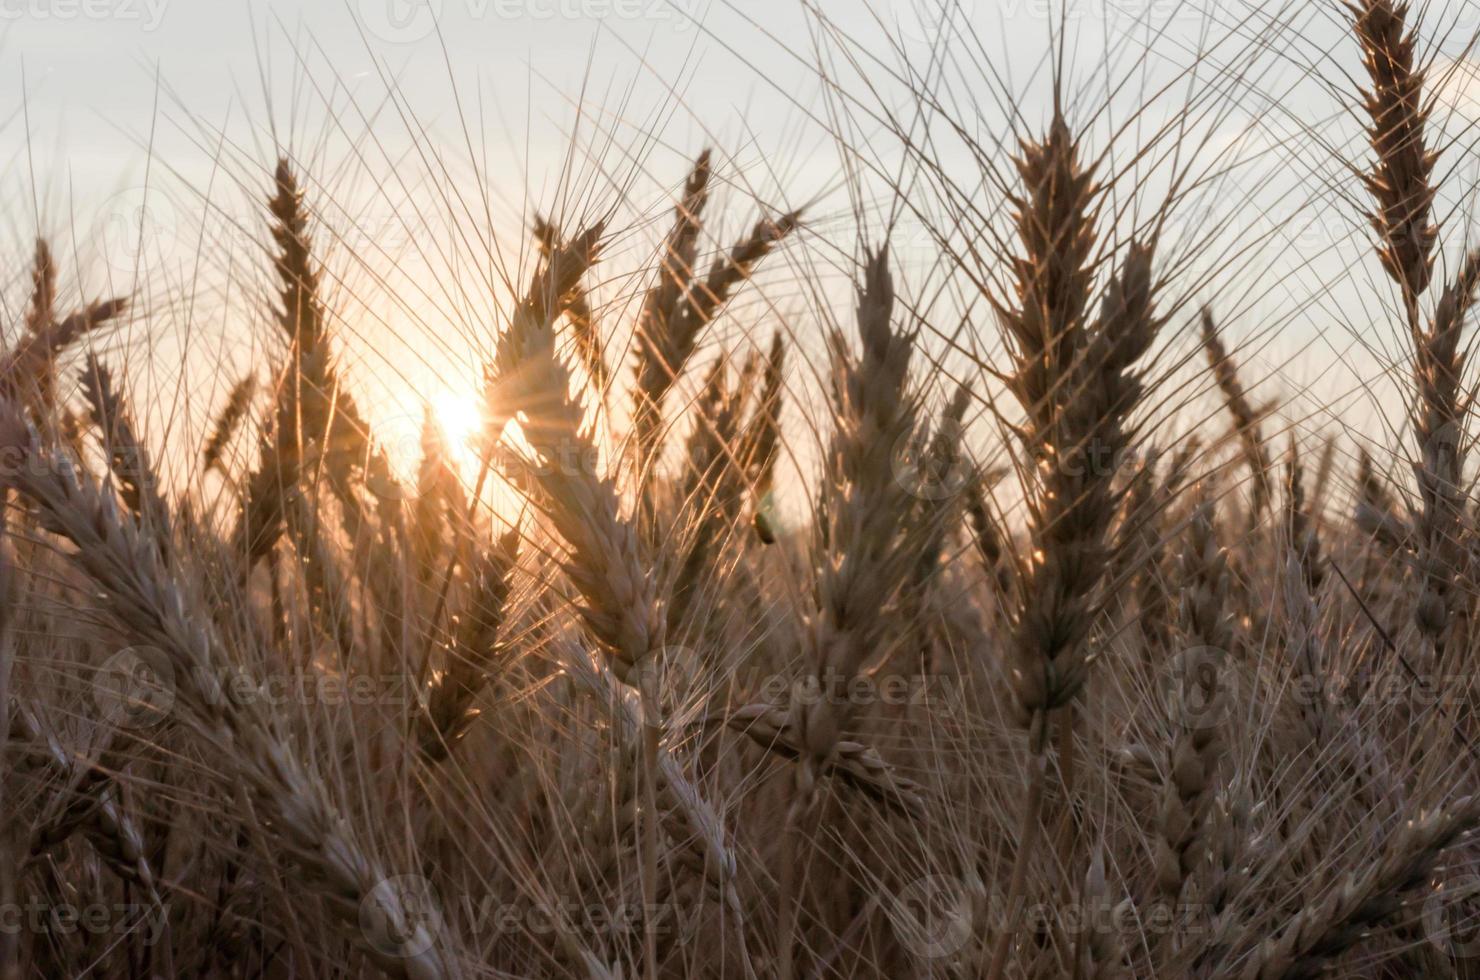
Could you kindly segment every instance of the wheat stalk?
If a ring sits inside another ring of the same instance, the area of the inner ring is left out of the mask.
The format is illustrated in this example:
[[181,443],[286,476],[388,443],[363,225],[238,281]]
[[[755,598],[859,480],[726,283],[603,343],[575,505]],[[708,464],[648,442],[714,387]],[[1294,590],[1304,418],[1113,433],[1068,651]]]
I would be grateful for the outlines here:
[[[379,862],[357,843],[345,819],[257,701],[239,703],[224,693],[234,665],[198,600],[141,533],[140,528],[85,476],[79,476],[66,460],[38,444],[12,405],[0,412],[0,445],[26,462],[5,474],[6,486],[26,496],[38,509],[44,526],[73,543],[72,561],[102,589],[109,612],[133,641],[163,650],[173,665],[178,694],[191,713],[195,730],[214,748],[214,757],[252,800],[283,854],[302,870],[309,892],[323,900],[334,914],[344,937],[363,951],[386,975],[421,980],[460,975],[459,954],[450,934],[427,938],[426,926],[412,918],[396,893],[382,884],[391,879]],[[371,943],[360,925],[362,908],[375,908],[391,926],[391,941]]]

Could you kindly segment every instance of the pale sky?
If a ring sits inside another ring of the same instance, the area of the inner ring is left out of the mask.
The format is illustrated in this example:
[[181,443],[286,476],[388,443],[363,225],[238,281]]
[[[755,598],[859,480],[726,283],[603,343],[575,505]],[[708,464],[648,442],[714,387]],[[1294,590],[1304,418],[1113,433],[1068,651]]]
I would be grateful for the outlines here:
[[[1292,397],[1313,386],[1302,415],[1326,405],[1347,425],[1375,429],[1385,397],[1361,392],[1403,348],[1381,306],[1390,299],[1370,261],[1359,211],[1360,189],[1340,157],[1364,161],[1349,90],[1360,65],[1335,3],[1112,0],[961,0],[942,44],[937,0],[759,0],[308,0],[238,3],[221,0],[0,0],[0,179],[5,180],[6,314],[24,291],[25,258],[39,229],[75,260],[88,294],[130,292],[147,311],[117,342],[126,352],[146,348],[153,387],[212,404],[232,379],[188,364],[251,359],[251,327],[243,324],[266,279],[249,243],[264,232],[259,208],[276,146],[289,146],[308,171],[310,204],[321,212],[345,324],[345,352],[384,418],[411,420],[420,398],[462,397],[476,384],[478,354],[491,340],[489,281],[520,256],[531,210],[554,210],[573,222],[618,199],[637,228],[625,241],[650,248],[665,224],[673,190],[700,147],[714,146],[728,190],[716,215],[716,243],[736,236],[760,211],[809,205],[810,242],[777,262],[747,329],[767,335],[778,320],[817,319],[816,280],[844,322],[850,313],[843,269],[859,238],[836,132],[876,168],[862,167],[863,204],[875,219],[889,210],[881,174],[897,173],[898,140],[880,121],[881,109],[908,111],[902,65],[931,84],[980,146],[993,147],[1047,118],[1050,39],[1066,24],[1069,114],[1103,144],[1144,106],[1138,127],[1154,132],[1191,100],[1184,169],[1221,175],[1185,199],[1168,235],[1227,240],[1192,264],[1208,281],[1188,290],[1226,315],[1265,397]],[[1448,36],[1435,57],[1445,78],[1439,124],[1454,140],[1446,242],[1462,244],[1476,168],[1470,127],[1480,105],[1464,43],[1480,26],[1480,2],[1429,3]],[[937,246],[907,220],[896,229],[896,254],[927,292]],[[982,183],[981,166],[947,138],[938,157],[964,187]],[[1118,135],[1112,160],[1130,163],[1134,125]],[[980,207],[1006,214],[988,180]],[[991,349],[994,327],[983,318],[980,350]],[[1152,210],[1115,198],[1127,216]]]

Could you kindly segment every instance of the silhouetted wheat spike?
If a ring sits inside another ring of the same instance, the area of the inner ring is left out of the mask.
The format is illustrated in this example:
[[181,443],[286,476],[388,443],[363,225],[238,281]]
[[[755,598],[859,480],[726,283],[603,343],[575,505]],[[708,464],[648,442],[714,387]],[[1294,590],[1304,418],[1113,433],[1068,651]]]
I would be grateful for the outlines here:
[[[570,402],[566,388],[557,393],[550,387],[543,357],[531,357],[531,350],[543,351],[545,340],[550,340],[553,360],[560,363],[553,349],[553,337],[546,337],[579,281],[598,256],[603,226],[598,224],[576,235],[541,264],[511,316],[508,328],[498,337],[492,358],[485,368],[484,430],[480,437],[480,451],[490,460],[507,424],[517,410],[536,414],[563,409]],[[541,448],[548,452],[561,447],[543,443]],[[578,416],[572,429],[579,432],[582,423]]]
[[[598,256],[604,227],[599,223],[577,235],[540,268],[495,347],[494,362],[485,368],[488,429],[485,451],[491,454],[507,418],[516,410],[523,415],[522,429],[534,458],[511,461],[514,482],[536,500],[570,550],[562,568],[583,599],[577,608],[587,628],[602,644],[615,677],[641,692],[644,718],[642,782],[641,881],[644,903],[651,906],[656,900],[658,858],[657,771],[662,720],[652,667],[664,644],[665,620],[648,561],[644,560],[634,526],[622,517],[614,482],[594,470],[599,457],[580,402],[572,397],[570,373],[555,346],[554,323],[564,298]],[[644,965],[648,980],[657,980],[657,924],[649,919],[644,925]]]
[[[565,312],[570,323],[576,351],[590,378],[593,387],[604,395],[609,385],[609,371],[599,325],[584,288],[577,282],[566,297]],[[534,233],[546,260],[563,245],[559,229],[542,217],[536,217]]]
[[115,783],[102,760],[90,767],[67,750],[31,709],[21,703],[10,705],[9,731],[18,751],[38,754],[40,763],[53,769],[61,786],[54,815],[33,832],[27,857],[33,860],[62,845],[79,830],[108,867],[122,879],[143,889],[153,902],[159,902],[153,870],[144,853],[142,836],[133,818],[120,806]]
[[1121,573],[1129,576],[1135,596],[1136,622],[1147,643],[1145,653],[1149,665],[1165,650],[1171,638],[1168,606],[1172,593],[1166,559],[1168,540],[1168,515],[1179,493],[1186,474],[1187,451],[1184,446],[1171,460],[1164,472],[1158,467],[1163,457],[1156,449],[1149,452],[1127,495],[1122,531],[1123,539],[1118,545],[1120,563],[1131,565]]
[[[895,294],[886,247],[866,256],[855,312],[861,352],[854,358],[838,330],[832,334],[834,432],[825,459],[812,540],[816,612],[805,663],[815,690],[829,691],[833,684],[851,685],[869,659],[884,647],[894,617],[886,615],[915,567],[906,518],[915,502],[895,472],[899,448],[917,434],[918,397],[911,389],[909,372],[914,335],[894,329]],[[793,698],[790,724],[799,737],[801,753],[784,835],[788,847],[795,846],[802,815],[817,797],[818,780],[853,722],[854,707],[847,698]],[[777,957],[780,978],[791,976],[796,907],[790,857],[782,855],[784,872],[779,891],[782,920]]]
[[282,157],[275,172],[275,192],[269,203],[275,251],[273,256],[280,287],[279,321],[289,340],[288,388],[279,415],[280,439],[290,438],[300,456],[311,447],[326,458],[320,470],[346,510],[346,528],[354,539],[360,530],[360,506],[354,491],[355,479],[363,478],[387,511],[399,497],[391,470],[382,448],[373,444],[370,427],[336,369],[330,345],[326,311],[322,302],[318,270],[311,253],[308,231],[309,215],[290,162]]
[[[26,332],[29,337],[38,339],[42,338],[56,321],[56,302],[57,276],[55,264],[46,240],[37,238],[32,269],[32,285],[31,300],[26,316]],[[55,366],[53,353],[48,351],[46,370],[35,379],[38,387],[37,402],[48,411],[55,406]]]
[[[1157,825],[1158,837],[1155,855],[1156,883],[1168,901],[1176,902],[1195,873],[1202,870],[1207,850],[1224,842],[1209,838],[1222,828],[1216,827],[1215,796],[1220,786],[1219,761],[1227,734],[1223,718],[1212,707],[1221,695],[1219,677],[1233,643],[1231,617],[1228,612],[1229,576],[1226,559],[1216,539],[1214,503],[1201,493],[1189,521],[1179,562],[1181,631],[1191,646],[1183,652],[1168,692],[1171,732]],[[1166,957],[1173,947],[1164,938],[1157,940],[1159,957]]]
[[551,520],[572,551],[563,568],[585,601],[580,611],[591,632],[603,643],[619,681],[631,683],[633,669],[662,647],[663,631],[653,584],[631,526],[622,518],[614,484],[589,467],[598,456],[584,423],[582,406],[571,397],[569,373],[554,346],[553,321],[559,310],[558,297],[568,292],[572,281],[597,258],[602,229],[599,224],[574,238],[537,276],[496,348],[494,361],[487,370],[487,403],[491,411],[524,413],[523,433],[541,464],[514,471],[520,486],[537,493]]
[[246,481],[235,539],[239,550],[252,562],[268,554],[281,536],[290,503],[286,498],[299,493],[308,440],[323,448],[331,438],[334,384],[325,343],[324,314],[318,296],[318,274],[311,257],[307,229],[308,219],[291,165],[286,158],[280,158],[274,176],[274,191],[268,202],[274,246],[272,258],[281,300],[275,316],[289,343],[287,362],[278,374],[272,419],[261,434],[259,463]]
[[455,552],[465,538],[463,525],[466,500],[454,464],[449,455],[446,437],[431,406],[426,404],[420,438],[421,458],[418,466],[409,532],[416,582],[423,586],[431,580],[436,560],[443,555],[449,535],[453,538]]
[[1461,343],[1464,322],[1480,288],[1480,249],[1469,254],[1456,280],[1443,292],[1433,316],[1431,328],[1416,338],[1415,379],[1417,389],[1413,422],[1421,453],[1415,464],[1420,506],[1417,523],[1422,591],[1414,616],[1420,631],[1433,642],[1437,656],[1442,657],[1447,642],[1457,638],[1447,636],[1452,619],[1460,612],[1461,599],[1453,594],[1457,577],[1465,573],[1460,529],[1466,521],[1464,478],[1465,454],[1465,422],[1470,410],[1469,396],[1461,389],[1466,356]]
[[992,576],[1001,595],[1008,595],[1012,587],[1015,567],[1011,557],[1006,533],[989,500],[989,485],[995,481],[990,474],[978,474],[969,479],[966,485],[966,514],[976,548],[986,569]]
[[[849,738],[840,738],[833,745],[834,752],[822,765],[822,775],[847,783],[861,792],[898,812],[919,818],[926,814],[927,790],[883,759],[873,747]],[[795,760],[805,756],[806,750],[800,739],[789,710],[771,705],[756,703],[739,708],[724,720],[728,727],[746,735],[756,744],[783,759]]]
[[1362,0],[1348,4],[1372,87],[1363,93],[1366,110],[1371,119],[1367,136],[1377,155],[1372,171],[1363,178],[1378,207],[1369,215],[1380,242],[1378,251],[1385,269],[1399,285],[1411,310],[1427,288],[1432,274],[1433,252],[1439,231],[1432,221],[1432,207],[1436,189],[1432,180],[1437,153],[1428,148],[1424,133],[1432,109],[1424,99],[1424,69],[1415,64],[1416,30],[1407,25],[1408,3],[1389,0]]
[[249,372],[234,384],[221,411],[215,418],[211,432],[202,448],[201,455],[203,465],[206,470],[221,468],[224,474],[223,454],[246,417],[256,390],[256,374]]
[[783,214],[775,219],[764,218],[757,221],[748,235],[733,246],[728,253],[714,261],[705,279],[695,283],[685,297],[680,314],[680,322],[673,328],[678,350],[691,349],[701,329],[710,322],[740,284],[749,277],[756,264],[773,250],[777,244],[797,227],[800,214],[794,211]]
[[1365,447],[1359,447],[1357,483],[1358,492],[1354,516],[1354,521],[1360,530],[1391,549],[1398,550],[1408,547],[1411,530],[1404,518],[1399,515],[1397,507],[1381,476],[1375,470],[1371,456]]
[[[395,480],[382,450],[372,444],[369,427],[335,370],[319,287],[319,273],[312,256],[308,232],[309,217],[291,163],[283,157],[277,163],[269,209],[274,247],[272,258],[281,297],[275,316],[288,342],[287,361],[278,378],[273,419],[263,438],[258,468],[248,478],[236,535],[237,548],[253,562],[268,553],[281,534],[289,501],[307,475],[322,475],[342,505],[346,532],[357,542],[364,523],[356,481],[363,477],[387,511],[395,511]],[[311,541],[297,541],[305,555],[314,549]]]
[[518,556],[519,533],[511,530],[499,539],[492,548],[478,550],[470,568],[467,604],[456,627],[454,644],[439,675],[435,676],[426,697],[426,708],[419,716],[417,738],[422,754],[433,763],[443,762],[479,715],[474,702],[486,684],[497,655],[496,646]]
[[[894,328],[895,295],[886,248],[866,257],[856,316],[861,353],[853,358],[839,334],[832,337],[835,384],[835,429],[826,460],[813,545],[818,610],[808,665],[826,691],[830,678],[852,682],[868,657],[880,651],[891,619],[884,614],[912,571],[914,558],[903,518],[916,503],[894,471],[898,447],[916,431],[919,405],[908,379],[914,336]],[[851,723],[849,705],[822,697],[794,705],[795,725],[808,752],[798,772],[798,789],[802,799],[812,794],[819,764],[831,756],[838,739]]]
[[1184,543],[1179,561],[1181,582],[1179,601],[1180,625],[1186,636],[1200,645],[1228,655],[1234,652],[1235,636],[1230,603],[1230,573],[1226,554],[1217,537],[1215,505],[1199,487],[1197,500],[1186,530]]
[[111,300],[94,302],[58,321],[54,321],[35,332],[28,331],[0,360],[0,393],[20,401],[30,409],[39,425],[56,426],[54,398],[56,357],[84,336],[118,318],[127,308],[127,301],[119,297]]
[[1325,572],[1320,540],[1313,516],[1307,508],[1302,465],[1299,461],[1297,448],[1292,435],[1287,465],[1285,520],[1286,541],[1297,557],[1307,588],[1312,592],[1316,591],[1323,581]]
[[1090,176],[1078,169],[1074,146],[1061,119],[1056,121],[1048,142],[1025,146],[1023,165],[1035,213],[1024,212],[1019,220],[1030,257],[1018,260],[1022,308],[1003,317],[1014,340],[1017,371],[1010,386],[1030,418],[1029,447],[1042,458],[1032,512],[1035,562],[1028,568],[1012,661],[1022,722],[1034,730],[1034,742],[1042,744],[1044,712],[1068,703],[1083,685],[1086,666],[1083,642],[1091,625],[1097,583],[1107,555],[1106,535],[1117,504],[1112,460],[1122,460],[1129,437],[1123,421],[1141,395],[1141,384],[1130,368],[1149,347],[1160,325],[1152,313],[1151,250],[1132,245],[1099,321],[1092,330],[1084,319],[1084,296],[1091,283],[1086,262],[1094,238],[1086,223],[1093,194]]
[[82,388],[93,425],[97,427],[112,475],[125,505],[136,518],[149,525],[163,548],[169,537],[169,528],[164,524],[169,511],[159,492],[159,483],[146,448],[141,443],[131,416],[109,370],[93,355],[89,353],[82,374]]
[[1250,402],[1236,368],[1219,335],[1211,311],[1204,306],[1200,316],[1202,345],[1226,407],[1234,422],[1234,430],[1254,483],[1249,522],[1252,528],[1268,506],[1271,498],[1273,466],[1260,429],[1260,415]]
[[753,522],[758,536],[764,544],[775,543],[774,517],[771,513],[771,496],[781,437],[780,418],[784,379],[786,346],[781,330],[774,333],[765,364],[762,389],[754,411],[741,436],[739,456],[750,480],[753,499]]
[[32,271],[32,287],[30,304],[26,316],[26,331],[33,336],[41,336],[51,327],[56,317],[55,309],[57,285],[56,267],[46,240],[38,238],[35,243]]
[[647,462],[661,426],[661,400],[671,385],[677,370],[676,329],[684,296],[694,275],[703,212],[708,201],[711,172],[711,152],[707,148],[699,156],[685,183],[683,193],[675,209],[673,226],[662,245],[656,282],[647,292],[639,314],[635,337],[638,353],[635,375],[633,424],[640,461]]
[[1411,418],[1419,447],[1415,468],[1419,486],[1420,507],[1416,525],[1421,591],[1414,613],[1415,626],[1441,661],[1460,610],[1452,593],[1463,555],[1456,542],[1463,513],[1460,485],[1464,469],[1465,422],[1469,406],[1460,389],[1465,360],[1459,336],[1480,279],[1480,255],[1472,254],[1436,306],[1431,324],[1425,329],[1419,301],[1431,285],[1438,230],[1432,215],[1437,187],[1432,174],[1439,153],[1426,142],[1426,129],[1433,106],[1425,96],[1425,70],[1417,58],[1417,24],[1409,25],[1409,4],[1390,0],[1363,0],[1348,4],[1370,85],[1362,94],[1370,121],[1368,136],[1375,159],[1364,181],[1377,206],[1371,215],[1383,267],[1400,288],[1414,351],[1415,398]]
[[646,476],[661,449],[662,402],[695,351],[699,336],[760,261],[797,226],[797,212],[759,220],[748,235],[715,261],[702,281],[693,275],[700,215],[708,194],[708,153],[702,154],[687,184],[674,227],[665,246],[665,263],[658,284],[648,293],[637,328],[638,359],[634,392],[634,432],[641,473]]
[[[1098,592],[1110,552],[1106,539],[1120,501],[1114,475],[1131,441],[1127,421],[1143,390],[1134,366],[1150,347],[1161,325],[1153,310],[1152,246],[1132,241],[1106,293],[1097,321],[1089,322],[1099,194],[1093,171],[1081,163],[1078,145],[1057,109],[1044,141],[1022,143],[1017,160],[1023,190],[1012,202],[1021,252],[1013,260],[1017,304],[1008,306],[992,297],[1007,336],[1014,368],[1007,385],[1028,418],[1022,432],[1027,449],[1037,461],[1028,495],[1033,559],[1024,572],[1008,655],[1008,671],[1017,718],[1029,733],[1030,779],[1008,893],[1009,908],[1021,897],[1040,822],[1050,711],[1070,704],[1084,685],[1089,666],[1087,642],[1100,599]],[[994,944],[988,976],[998,978],[1006,967],[1013,929],[1001,928]]]
[[669,628],[677,630],[694,603],[708,586],[713,563],[739,519],[746,482],[741,455],[739,426],[754,381],[756,362],[753,357],[732,389],[726,371],[727,356],[718,358],[693,409],[694,423],[686,448],[686,465],[680,476],[677,493],[684,515],[684,539],[676,549],[681,556],[676,563],[669,612]]

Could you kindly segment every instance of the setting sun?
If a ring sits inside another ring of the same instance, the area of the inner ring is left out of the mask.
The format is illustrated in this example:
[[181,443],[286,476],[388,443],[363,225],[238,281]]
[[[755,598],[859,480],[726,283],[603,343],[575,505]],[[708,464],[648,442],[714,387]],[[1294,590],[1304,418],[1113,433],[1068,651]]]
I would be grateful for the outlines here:
[[481,412],[478,404],[473,397],[444,392],[433,397],[431,404],[436,421],[441,428],[450,454],[464,470],[476,461],[474,443],[481,424]]

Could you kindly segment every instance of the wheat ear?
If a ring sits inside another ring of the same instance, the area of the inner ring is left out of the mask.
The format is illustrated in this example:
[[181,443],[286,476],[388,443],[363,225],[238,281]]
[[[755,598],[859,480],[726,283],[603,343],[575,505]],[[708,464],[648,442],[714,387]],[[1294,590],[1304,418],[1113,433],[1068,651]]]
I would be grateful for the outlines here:
[[[572,269],[585,270],[598,254],[603,229],[599,224],[582,233],[552,257],[516,310],[488,371],[487,402],[501,411],[524,409],[524,432],[535,453],[530,465],[515,464],[515,481],[535,493],[554,527],[570,548],[563,570],[582,597],[579,611],[589,631],[603,644],[618,680],[640,689],[644,707],[643,896],[648,905],[655,903],[657,883],[657,758],[662,724],[653,675],[638,669],[651,667],[664,642],[665,619],[633,526],[621,517],[614,483],[593,471],[598,452],[583,419],[583,407],[570,395],[570,373],[556,351],[553,325],[563,300],[580,274],[563,279]],[[657,976],[655,923],[645,923],[645,973],[652,980]]]
[[[570,325],[576,351],[591,380],[592,386],[604,396],[608,388],[610,375],[599,325],[584,287],[577,283],[566,297],[565,312]],[[547,260],[564,245],[559,229],[546,218],[536,217],[534,232],[542,253]]]
[[496,645],[512,583],[512,574],[518,559],[519,536],[517,530],[508,531],[491,549],[479,549],[471,563],[468,605],[457,626],[453,648],[441,673],[434,679],[426,696],[426,707],[418,721],[417,742],[423,755],[433,763],[444,761],[480,713],[473,703],[485,685],[497,654]]
[[634,432],[640,472],[646,476],[661,449],[662,403],[695,350],[700,335],[761,260],[796,227],[799,215],[793,211],[774,219],[763,218],[723,256],[714,261],[705,279],[697,279],[694,268],[701,213],[708,199],[709,153],[705,150],[692,171],[676,213],[674,226],[664,246],[664,256],[658,282],[646,296],[638,327],[638,357],[634,395]]
[[1464,485],[1466,422],[1471,405],[1461,386],[1466,357],[1460,343],[1464,322],[1480,288],[1480,249],[1469,254],[1456,280],[1445,290],[1434,313],[1430,329],[1416,337],[1415,377],[1417,396],[1413,410],[1413,427],[1420,447],[1415,466],[1420,506],[1416,520],[1422,590],[1414,615],[1419,630],[1433,645],[1437,656],[1442,659],[1451,622],[1461,615],[1463,599],[1455,594],[1455,581],[1464,572],[1464,553],[1459,543],[1460,529],[1466,520]]
[[1246,980],[1305,980],[1321,975],[1330,962],[1363,939],[1425,889],[1444,852],[1480,821],[1480,799],[1468,796],[1447,806],[1405,822],[1391,837],[1375,865],[1332,883],[1321,899],[1297,913],[1292,921],[1271,938],[1259,940],[1262,930],[1246,932],[1246,938],[1258,944],[1240,974]]
[[1378,251],[1385,270],[1399,284],[1409,308],[1414,308],[1433,276],[1433,253],[1438,233],[1431,214],[1436,190],[1432,178],[1437,155],[1427,147],[1425,130],[1432,109],[1424,101],[1424,70],[1416,64],[1417,31],[1407,24],[1409,4],[1390,0],[1360,0],[1347,4],[1372,87],[1363,93],[1365,108],[1371,120],[1367,134],[1377,159],[1363,179],[1377,206],[1369,216],[1380,242]]
[[680,199],[674,210],[673,224],[662,245],[656,281],[647,291],[638,318],[636,338],[638,357],[635,372],[633,423],[639,462],[645,464],[658,437],[661,421],[661,399],[671,385],[675,370],[672,363],[677,357],[674,332],[680,319],[684,294],[694,275],[699,235],[702,228],[702,217],[709,198],[709,184],[712,173],[710,150],[701,152],[688,176]]
[[[868,256],[858,294],[856,319],[862,354],[854,360],[837,334],[833,338],[835,372],[835,429],[829,450],[813,544],[817,576],[817,613],[810,642],[810,668],[825,691],[829,676],[851,680],[883,642],[889,620],[882,614],[908,579],[913,557],[903,534],[901,518],[915,508],[905,484],[894,474],[900,445],[915,434],[918,406],[908,384],[913,337],[892,327],[895,297],[886,249]],[[794,724],[807,753],[798,772],[798,788],[803,798],[812,794],[818,767],[830,757],[850,721],[847,704],[825,697],[797,703]]]
[[[1050,711],[1070,704],[1084,685],[1089,666],[1087,642],[1099,600],[1100,581],[1108,558],[1106,538],[1119,503],[1113,476],[1131,441],[1127,418],[1143,394],[1135,363],[1148,351],[1161,323],[1154,313],[1153,247],[1133,241],[1106,292],[1098,319],[1089,322],[1098,191],[1092,170],[1081,166],[1078,145],[1057,110],[1045,141],[1023,143],[1017,161],[1024,189],[1013,205],[1022,254],[1014,259],[1017,304],[997,305],[1015,365],[1007,384],[1029,419],[1024,433],[1028,448],[1039,460],[1036,486],[1029,488],[1034,561],[1026,569],[1009,650],[1008,671],[1017,717],[1029,732],[1030,786],[1023,808],[1018,848],[1008,886],[1008,906],[1013,906],[1022,894],[1039,827]],[[987,976],[998,979],[1006,965],[1012,929],[999,930]],[[1066,718],[1064,749],[1072,747],[1072,731]],[[1063,758],[1066,789],[1073,762]]]
[[765,544],[774,544],[776,539],[775,521],[771,511],[771,496],[780,441],[780,416],[784,382],[786,346],[780,330],[774,333],[765,364],[761,392],[752,416],[742,434],[740,456],[750,478],[753,501],[753,522],[758,538]]
[[1313,592],[1319,588],[1324,578],[1325,570],[1320,538],[1315,525],[1314,516],[1308,509],[1304,487],[1304,472],[1299,460],[1298,449],[1292,438],[1286,470],[1285,532],[1288,545],[1297,557],[1306,586]]
[[1219,661],[1230,651],[1233,641],[1231,616],[1227,609],[1230,577],[1225,556],[1215,537],[1213,503],[1205,498],[1197,503],[1188,525],[1180,566],[1182,584],[1180,607],[1182,627],[1189,640],[1212,651],[1212,655],[1187,664],[1173,696],[1174,728],[1159,824],[1161,834],[1156,860],[1158,886],[1169,900],[1176,901],[1198,855],[1212,791],[1216,788],[1214,772],[1221,750],[1222,734],[1213,708],[1219,692]]
[[133,819],[120,805],[112,778],[94,768],[83,774],[78,771],[81,765],[29,708],[17,702],[10,707],[9,738],[20,747],[35,746],[43,762],[57,773],[59,782],[65,787],[60,815],[37,829],[29,848],[29,858],[34,859],[63,843],[79,830],[109,868],[122,879],[142,888],[156,905],[160,902],[153,871],[144,853],[143,837]]
[[1226,407],[1234,423],[1234,430],[1247,465],[1254,480],[1253,497],[1249,519],[1251,528],[1270,503],[1273,467],[1260,427],[1260,413],[1254,408],[1240,379],[1237,367],[1222,341],[1210,310],[1204,306],[1200,316],[1202,346]]
[[1431,285],[1438,232],[1432,209],[1437,187],[1432,175],[1439,153],[1428,145],[1426,131],[1433,105],[1425,97],[1425,70],[1417,58],[1417,24],[1409,24],[1410,5],[1392,0],[1361,0],[1347,4],[1370,84],[1363,94],[1374,163],[1363,179],[1376,207],[1368,214],[1378,239],[1377,251],[1383,267],[1402,292],[1408,328],[1414,348],[1415,397],[1411,418],[1420,453],[1414,465],[1421,501],[1416,523],[1420,592],[1414,613],[1415,626],[1442,661],[1452,621],[1460,611],[1453,590],[1463,557],[1455,541],[1464,512],[1460,482],[1463,477],[1465,422],[1470,406],[1460,391],[1465,359],[1460,340],[1464,320],[1480,283],[1480,252],[1472,253],[1440,300],[1426,330],[1419,302]]
[[163,547],[167,546],[169,529],[164,522],[169,509],[159,491],[159,481],[148,454],[139,437],[130,412],[108,369],[93,354],[89,354],[82,374],[82,389],[92,422],[98,429],[112,477],[125,504],[136,519],[151,526]]
[[245,419],[256,391],[256,375],[249,372],[234,384],[223,407],[214,420],[211,431],[201,450],[201,460],[205,470],[224,468],[223,454]]
[[1365,447],[1360,447],[1358,456],[1357,497],[1353,519],[1360,531],[1396,552],[1407,547],[1412,530],[1401,516],[1382,478],[1376,471],[1370,454]]
[[[24,495],[37,507],[43,526],[74,544],[71,560],[101,588],[109,611],[133,641],[157,648],[170,658],[179,701],[190,711],[194,729],[210,743],[226,772],[248,795],[286,857],[302,869],[309,892],[325,900],[345,936],[389,976],[425,980],[460,975],[459,954],[451,935],[431,936],[402,903],[382,865],[356,842],[346,821],[289,742],[283,740],[263,704],[252,698],[242,703],[226,694],[233,664],[202,605],[127,514],[122,514],[87,476],[77,474],[67,460],[40,446],[13,405],[0,410],[0,447],[23,463],[5,473],[5,486]],[[389,926],[373,943],[361,925],[364,910],[373,909]]]

